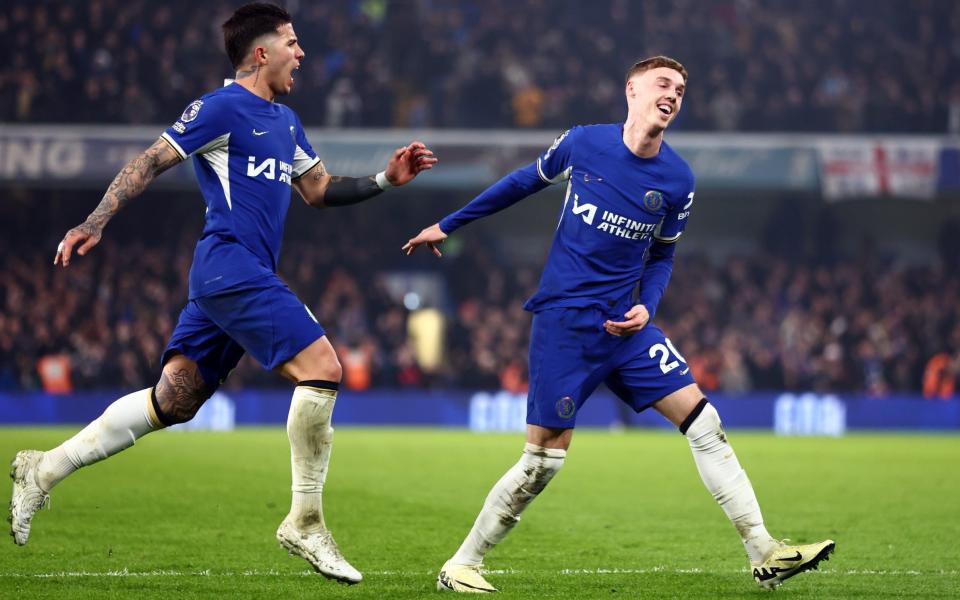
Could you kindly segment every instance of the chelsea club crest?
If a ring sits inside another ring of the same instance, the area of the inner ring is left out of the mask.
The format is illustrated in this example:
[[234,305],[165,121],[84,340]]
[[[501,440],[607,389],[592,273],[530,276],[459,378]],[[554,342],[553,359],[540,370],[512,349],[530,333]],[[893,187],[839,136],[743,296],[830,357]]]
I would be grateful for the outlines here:
[[660,209],[663,204],[663,196],[661,192],[653,190],[646,192],[643,198],[643,205],[646,210],[653,212],[655,212]]
[[556,411],[558,416],[564,419],[568,419],[573,417],[576,411],[576,405],[571,396],[565,396],[556,402]]

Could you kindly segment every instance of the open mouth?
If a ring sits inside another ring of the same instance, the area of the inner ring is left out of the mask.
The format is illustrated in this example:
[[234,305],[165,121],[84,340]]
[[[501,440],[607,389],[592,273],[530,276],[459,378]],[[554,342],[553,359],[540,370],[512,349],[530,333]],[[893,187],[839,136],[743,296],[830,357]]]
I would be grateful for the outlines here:
[[656,104],[658,109],[663,115],[669,116],[673,114],[673,107],[670,105],[665,103]]

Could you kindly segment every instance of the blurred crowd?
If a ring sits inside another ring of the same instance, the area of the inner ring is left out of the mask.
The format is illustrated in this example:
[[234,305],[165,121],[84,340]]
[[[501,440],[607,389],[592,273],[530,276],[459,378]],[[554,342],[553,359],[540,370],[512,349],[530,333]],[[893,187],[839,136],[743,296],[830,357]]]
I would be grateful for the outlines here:
[[[960,3],[950,0],[873,0],[811,0],[803,2],[784,0],[598,0],[590,2],[534,0],[359,0],[324,2],[286,1],[307,56],[288,102],[309,126],[354,127],[468,127],[564,129],[575,123],[614,121],[624,118],[623,73],[638,58],[664,53],[683,61],[692,76],[677,127],[693,130],[784,131],[899,131],[960,133]],[[218,27],[239,2],[116,0],[6,0],[0,10],[0,44],[7,59],[0,71],[0,122],[172,123],[186,103],[232,76]]]
[[[955,265],[900,266],[873,253],[818,264],[758,252],[719,263],[699,255],[681,254],[656,319],[688,361],[699,384],[708,391],[776,390],[858,392],[879,396],[892,392],[921,392],[932,398],[952,396],[960,368],[960,269]],[[323,212],[305,219],[295,212],[289,223],[279,272],[325,327],[343,362],[346,387],[456,387],[523,392],[527,386],[526,356],[531,316],[520,308],[537,287],[539,270],[516,264],[482,228],[466,228],[447,244],[443,261],[430,256],[404,257],[398,247],[418,229],[403,202],[383,202],[353,213],[349,227],[342,227],[344,213]],[[186,199],[174,196],[157,203],[149,195],[112,223],[99,247],[64,270],[51,266],[53,248],[75,215],[65,216],[53,208],[40,214],[26,201],[19,211],[4,211],[6,233],[0,240],[0,389],[65,391],[95,388],[140,389],[157,381],[160,355],[187,296],[186,278],[201,220],[195,198],[189,195],[189,220],[178,215]],[[283,385],[277,375],[265,372],[248,356],[228,379],[227,388]],[[413,276],[435,276],[443,292],[414,304],[390,282]],[[441,339],[439,364],[424,362],[424,347]],[[76,214],[86,214],[76,201],[63,204]]]
[[933,266],[894,268],[892,261],[881,261],[877,256],[863,256],[826,265],[806,265],[758,254],[729,260],[720,267],[703,258],[692,257],[681,260],[657,318],[660,325],[681,347],[699,384],[706,389],[733,392],[766,389],[829,391],[856,391],[879,397],[891,392],[922,392],[929,397],[948,397],[953,394],[955,380],[960,371],[960,273]]

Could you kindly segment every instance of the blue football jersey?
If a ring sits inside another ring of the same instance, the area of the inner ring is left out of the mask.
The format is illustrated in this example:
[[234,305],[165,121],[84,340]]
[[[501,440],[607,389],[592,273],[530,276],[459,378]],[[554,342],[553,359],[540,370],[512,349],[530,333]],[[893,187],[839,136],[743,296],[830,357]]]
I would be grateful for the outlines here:
[[320,161],[307,140],[300,120],[290,108],[258,97],[238,84],[232,83],[191,103],[176,122],[161,135],[185,159],[192,155],[199,185],[207,206],[204,229],[196,247],[189,280],[189,295],[191,299],[215,293],[276,272],[286,216],[290,201],[292,180],[304,174]]
[[632,153],[622,140],[623,124],[576,126],[560,136],[536,162],[539,178],[548,183],[566,183],[565,198],[556,231],[537,293],[526,303],[525,308],[535,312],[554,307],[574,307],[618,303],[631,294],[643,274],[648,252],[654,239],[666,243],[676,242],[685,228],[694,199],[694,175],[686,163],[664,140],[657,157],[641,158]]

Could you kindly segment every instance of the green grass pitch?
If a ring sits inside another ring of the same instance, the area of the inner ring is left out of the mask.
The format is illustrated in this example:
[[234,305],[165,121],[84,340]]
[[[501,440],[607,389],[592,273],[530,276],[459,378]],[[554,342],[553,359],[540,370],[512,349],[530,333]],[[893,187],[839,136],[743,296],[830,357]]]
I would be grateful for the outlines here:
[[[273,535],[289,504],[289,463],[286,436],[282,428],[242,429],[232,433],[159,432],[142,440],[133,449],[73,475],[54,491],[51,509],[38,514],[29,545],[20,549],[8,539],[0,553],[0,598],[257,598],[433,598],[436,572],[466,534],[490,486],[520,455],[522,435],[480,435],[458,430],[408,429],[364,429],[339,427],[324,501],[327,520],[347,558],[366,575],[361,585],[349,587],[316,576],[301,559],[285,555]],[[525,515],[510,537],[486,558],[491,580],[509,598],[766,598],[753,582],[738,537],[699,480],[685,440],[677,433],[640,430],[621,434],[584,430],[576,433],[565,467]],[[960,438],[949,435],[852,435],[843,439],[777,438],[770,434],[733,431],[730,437],[756,488],[770,533],[802,542],[834,537],[839,549],[819,570],[794,577],[775,593],[781,598],[960,598]],[[8,428],[0,430],[0,455],[6,460],[23,447],[50,448],[76,428]]]

